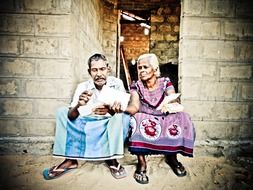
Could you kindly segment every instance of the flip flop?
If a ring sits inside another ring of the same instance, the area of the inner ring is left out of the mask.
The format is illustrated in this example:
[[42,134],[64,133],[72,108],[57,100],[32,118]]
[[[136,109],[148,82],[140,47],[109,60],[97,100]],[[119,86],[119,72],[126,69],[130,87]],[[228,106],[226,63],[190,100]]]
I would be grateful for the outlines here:
[[136,170],[134,174],[134,178],[138,183],[143,184],[148,184],[149,183],[149,179],[147,175],[146,174],[146,170],[142,171],[140,171]]
[[108,164],[106,164],[107,166],[110,170],[111,174],[114,178],[119,179],[123,178],[127,176],[127,173],[124,167],[119,164],[118,165],[117,167],[112,165],[113,166],[109,166]]
[[73,166],[68,168],[59,168],[57,169],[58,166],[53,166],[52,168],[46,169],[43,171],[43,176],[45,180],[50,180],[55,179],[67,173],[72,170],[77,168],[77,166]]
[[187,172],[181,162],[177,162],[176,164],[171,162],[168,160],[166,160],[166,162],[171,168],[175,175],[179,176],[177,177],[182,177],[186,176]]

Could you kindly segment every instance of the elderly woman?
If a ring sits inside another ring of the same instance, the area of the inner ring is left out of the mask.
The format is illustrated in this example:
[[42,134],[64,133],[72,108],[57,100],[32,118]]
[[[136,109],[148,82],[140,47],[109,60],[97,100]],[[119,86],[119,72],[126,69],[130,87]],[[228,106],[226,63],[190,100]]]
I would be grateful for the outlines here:
[[130,88],[131,90],[131,98],[126,111],[132,115],[130,123],[131,127],[129,142],[129,151],[133,154],[137,155],[138,162],[134,177],[137,182],[142,184],[146,184],[150,181],[147,175],[147,164],[145,158],[146,155],[157,154],[161,154],[165,155],[165,161],[172,169],[177,176],[186,176],[186,171],[184,167],[177,159],[177,153],[191,157],[193,156],[193,148],[195,136],[195,131],[189,115],[185,112],[169,113],[164,113],[157,109],[165,97],[176,92],[169,78],[159,78],[160,74],[158,59],[155,54],[144,54],[139,57],[137,63],[138,81],[133,83]]

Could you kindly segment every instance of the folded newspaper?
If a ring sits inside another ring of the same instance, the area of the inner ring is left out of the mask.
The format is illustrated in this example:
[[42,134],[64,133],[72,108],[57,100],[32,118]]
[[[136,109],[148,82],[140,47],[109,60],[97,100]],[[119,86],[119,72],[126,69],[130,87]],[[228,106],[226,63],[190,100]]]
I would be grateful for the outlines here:
[[174,101],[182,95],[179,93],[175,93],[173,94],[168,95],[170,96],[166,96],[162,102],[157,109],[157,110],[161,110],[161,112],[166,113],[166,112],[173,113],[180,112],[184,110],[184,109],[183,105],[182,105],[177,102]]
[[98,96],[95,102],[91,100],[84,106],[80,106],[78,109],[78,111],[81,116],[85,116],[90,115],[93,113],[93,109],[100,105],[105,104],[111,105],[112,106],[115,101],[119,102],[121,105],[121,109],[124,111],[127,107],[128,103],[130,99],[130,94],[128,93],[117,90],[114,89],[106,86],[104,86]]

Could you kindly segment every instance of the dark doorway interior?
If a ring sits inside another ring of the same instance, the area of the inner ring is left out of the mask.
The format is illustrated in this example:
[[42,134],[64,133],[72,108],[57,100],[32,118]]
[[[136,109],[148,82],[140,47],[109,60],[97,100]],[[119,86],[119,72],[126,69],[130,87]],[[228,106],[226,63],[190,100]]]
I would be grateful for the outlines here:
[[176,92],[178,92],[178,65],[170,63],[168,63],[160,65],[161,76],[164,77],[169,77],[175,88]]

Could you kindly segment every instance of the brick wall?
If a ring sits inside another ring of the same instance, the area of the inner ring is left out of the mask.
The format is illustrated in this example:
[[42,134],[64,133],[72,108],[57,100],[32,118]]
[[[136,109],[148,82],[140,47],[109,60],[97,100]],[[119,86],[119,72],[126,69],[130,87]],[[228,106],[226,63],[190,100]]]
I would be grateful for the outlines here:
[[151,10],[151,25],[150,48],[150,52],[154,53],[158,56],[160,64],[162,64],[170,62],[177,63],[178,57],[178,51],[179,37],[180,15],[181,10],[180,9],[180,4],[178,1],[177,3],[173,3],[163,4],[159,8]]
[[124,38],[124,41],[120,44],[123,46],[125,58],[128,64],[132,59],[136,60],[141,54],[150,52],[149,51],[149,35],[144,35],[144,27],[140,26],[140,24],[121,24],[121,34]]
[[[27,0],[22,1],[14,0],[1,2],[0,7],[0,92],[1,95],[0,102],[1,109],[0,114],[0,150],[2,153],[9,152],[23,152],[44,154],[45,153],[51,153],[51,149],[55,126],[55,120],[54,116],[57,108],[64,105],[68,105],[70,101],[77,83],[85,79],[89,78],[87,71],[87,60],[90,55],[97,52],[105,52],[114,66],[113,71],[115,74],[116,52],[115,23],[108,18],[108,21],[103,19],[104,8],[106,8],[101,1],[59,0],[43,0],[39,1]],[[113,34],[108,43],[110,47],[103,47],[103,42],[107,42],[109,34]],[[104,23],[113,22],[109,32],[107,27],[103,28]],[[106,14],[109,14],[114,11],[108,9]]]
[[247,152],[252,152],[252,140],[253,128],[252,113],[253,87],[252,78],[253,47],[252,38],[253,40],[252,1],[246,1],[226,0],[218,1],[186,0],[183,4],[181,16],[179,66],[179,82],[182,95],[182,101],[194,121],[197,132],[197,147],[198,153],[210,153],[227,156],[232,154],[243,155],[247,155]]

